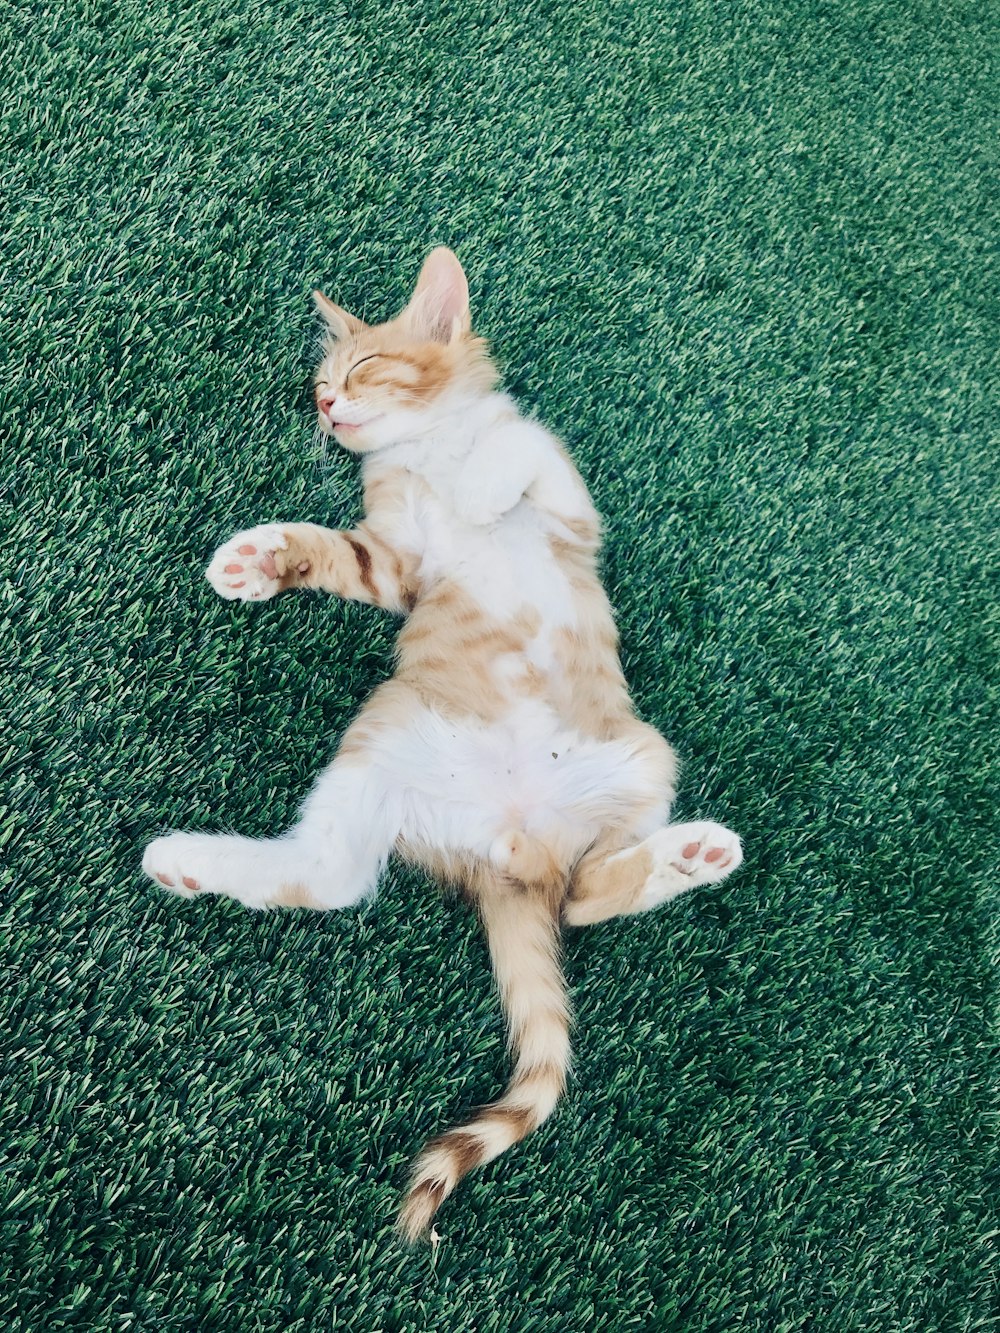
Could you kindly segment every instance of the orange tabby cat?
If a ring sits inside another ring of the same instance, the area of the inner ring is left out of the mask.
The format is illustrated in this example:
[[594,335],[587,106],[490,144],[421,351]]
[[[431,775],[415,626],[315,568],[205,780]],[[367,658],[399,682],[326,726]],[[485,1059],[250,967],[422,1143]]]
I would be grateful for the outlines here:
[[239,533],[216,552],[206,576],[225,599],[262,600],[290,588],[314,588],[378,605],[405,616],[398,642],[399,667],[346,731],[336,758],[319,778],[294,828],[273,841],[185,832],[158,838],[145,850],[144,869],[158,882],[185,896],[222,893],[251,906],[347,907],[371,893],[391,852],[464,889],[480,911],[517,1062],[504,1096],[429,1144],[417,1159],[399,1225],[409,1239],[426,1234],[436,1209],[462,1177],[520,1140],[549,1116],[564,1088],[570,1056],[568,1008],[558,957],[560,921],[575,926],[654,909],[693,885],[721,881],[741,864],[740,838],[715,822],[667,823],[677,763],[667,741],[635,716],[619,661],[613,615],[597,573],[600,525],[586,488],[561,444],[499,391],[485,343],[470,330],[467,281],[456,256],[442,247],[428,256],[410,302],[396,319],[370,327],[315,293],[330,336],[315,382],[320,429],[362,459],[366,521],[346,533],[304,523],[270,523]]

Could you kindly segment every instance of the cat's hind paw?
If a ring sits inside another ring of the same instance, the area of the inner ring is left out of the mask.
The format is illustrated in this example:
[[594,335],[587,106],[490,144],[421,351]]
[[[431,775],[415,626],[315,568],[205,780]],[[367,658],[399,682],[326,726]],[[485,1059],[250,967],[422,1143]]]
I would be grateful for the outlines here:
[[148,844],[143,854],[142,869],[147,875],[166,889],[186,898],[193,898],[202,892],[202,884],[191,871],[195,868],[189,864],[190,858],[184,856],[185,842],[190,835],[179,834],[161,837]]
[[741,841],[737,834],[722,825],[709,821],[695,821],[667,826],[649,840],[650,849],[653,853],[654,867],[643,893],[643,909],[649,909],[658,906],[689,888],[709,883],[717,883],[729,876],[743,863],[743,853]]
[[146,847],[142,862],[143,871],[162,887],[182,897],[191,898],[212,894],[233,897],[248,907],[259,908],[268,905],[267,885],[262,880],[259,854],[262,844],[236,836],[193,833],[173,833],[155,839]]
[[227,600],[265,600],[274,596],[287,585],[283,578],[287,567],[288,538],[277,524],[266,524],[238,533],[217,549],[206,570],[206,577],[217,593]]

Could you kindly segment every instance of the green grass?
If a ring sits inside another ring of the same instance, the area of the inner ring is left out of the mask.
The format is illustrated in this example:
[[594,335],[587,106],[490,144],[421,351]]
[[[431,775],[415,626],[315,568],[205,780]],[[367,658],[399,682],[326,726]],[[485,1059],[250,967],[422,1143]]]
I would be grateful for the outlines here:
[[[964,1333],[995,1328],[998,650],[997,314],[998,30],[996,6],[875,0],[791,5],[652,0],[320,4],[309,0],[59,0],[0,11],[0,259],[3,570],[0,624],[9,689],[3,745],[0,1183],[5,1247],[0,1326],[18,1333],[58,1330],[619,1330]],[[642,920],[616,922],[569,937],[565,961],[578,1017],[575,1076],[568,1099],[541,1133],[466,1184],[441,1214],[439,1254],[401,1249],[390,1232],[397,1193],[419,1142],[498,1089],[506,1070],[500,1021],[475,924],[420,877],[393,870],[378,900],[349,915],[261,915],[161,896],[137,872],[143,843],[165,827],[282,829],[353,711],[390,668],[393,623],[374,610],[303,597],[251,608],[221,603],[200,576],[207,555],[235,527],[277,516],[341,523],[357,512],[355,467],[315,448],[308,384],[319,332],[307,296],[314,284],[369,318],[400,305],[428,247],[455,246],[470,275],[475,313],[520,401],[567,438],[607,520],[606,570],[640,713],[667,732],[686,759],[678,815],[726,820],[745,836],[748,863],[737,877]]]

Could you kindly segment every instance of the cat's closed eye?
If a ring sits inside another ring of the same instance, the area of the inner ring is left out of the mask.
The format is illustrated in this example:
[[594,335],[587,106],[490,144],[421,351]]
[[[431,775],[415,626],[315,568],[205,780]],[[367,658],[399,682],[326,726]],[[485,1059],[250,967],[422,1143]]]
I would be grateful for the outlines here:
[[350,368],[345,376],[345,388],[347,387],[352,373],[361,365],[371,360],[381,358],[382,354],[375,353],[363,357]]

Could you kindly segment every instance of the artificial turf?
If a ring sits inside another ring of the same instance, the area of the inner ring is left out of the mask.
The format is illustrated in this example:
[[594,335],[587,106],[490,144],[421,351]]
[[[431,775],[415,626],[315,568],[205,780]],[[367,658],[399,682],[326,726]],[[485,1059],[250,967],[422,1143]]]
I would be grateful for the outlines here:
[[[997,552],[997,6],[965,2],[711,3],[701,0],[319,4],[309,0],[55,0],[0,10],[0,255],[4,678],[2,1043],[0,1327],[36,1330],[628,1330],[964,1333],[996,1327],[996,1202]],[[453,245],[470,273],[474,312],[519,400],[567,439],[607,521],[606,570],[638,705],[686,758],[677,814],[730,822],[747,844],[742,872],[650,916],[569,936],[565,962],[577,1016],[575,1076],[567,1100],[539,1134],[464,1185],[441,1214],[438,1251],[406,1251],[390,1231],[407,1161],[424,1138],[500,1088],[506,1066],[500,1020],[475,923],[418,875],[392,869],[378,899],[355,913],[250,915],[232,903],[186,903],[157,892],[137,871],[143,843],[168,827],[282,830],[353,711],[390,669],[393,621],[374,610],[300,595],[253,607],[222,603],[200,576],[209,552],[235,528],[274,517],[350,521],[360,501],[354,464],[317,448],[308,385],[319,334],[307,294],[317,284],[353,311],[377,319],[400,305],[429,246]]]

